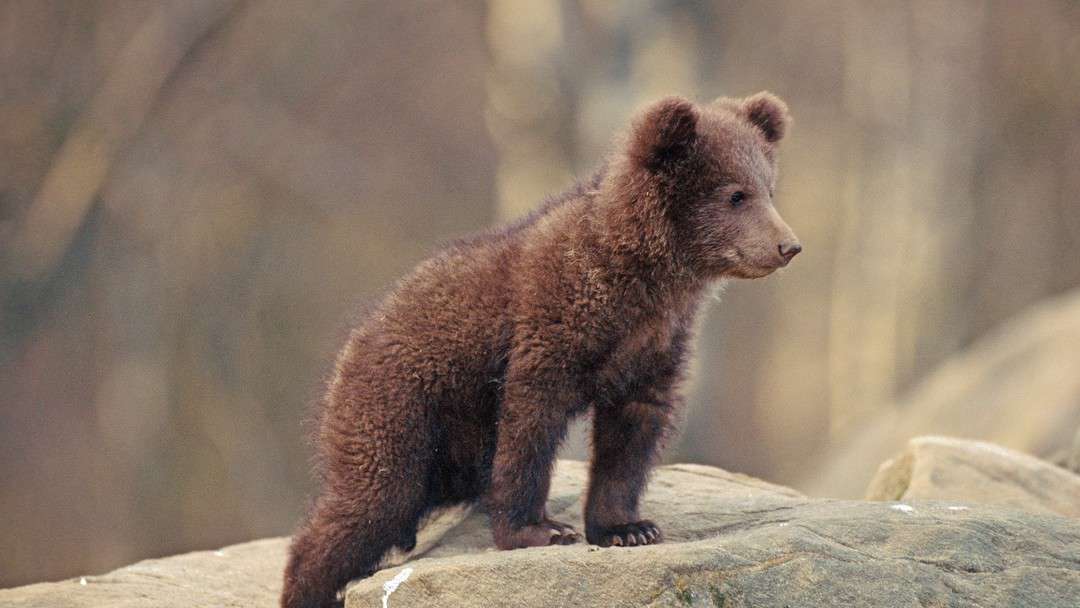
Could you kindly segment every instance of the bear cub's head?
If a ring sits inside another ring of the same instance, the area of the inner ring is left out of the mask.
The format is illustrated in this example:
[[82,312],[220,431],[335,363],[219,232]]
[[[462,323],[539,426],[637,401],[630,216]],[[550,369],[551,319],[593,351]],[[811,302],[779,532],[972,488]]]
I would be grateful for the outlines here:
[[646,109],[634,124],[627,150],[631,182],[644,185],[663,209],[675,253],[697,273],[714,278],[723,277],[760,278],[787,264],[802,250],[798,239],[773,206],[777,174],[776,149],[791,120],[785,103],[766,91],[743,99],[721,98],[700,106],[680,97],[663,99]]

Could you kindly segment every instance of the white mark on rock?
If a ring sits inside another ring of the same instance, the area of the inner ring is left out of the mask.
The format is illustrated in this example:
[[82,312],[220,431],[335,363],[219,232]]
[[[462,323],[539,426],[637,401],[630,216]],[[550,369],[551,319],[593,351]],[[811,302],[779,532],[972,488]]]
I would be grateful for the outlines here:
[[213,552],[213,555],[219,557],[224,557],[226,553],[222,550],[217,550]]
[[782,522],[778,524],[780,528],[781,527],[787,527],[789,524],[789,522]]
[[405,568],[391,579],[383,584],[384,595],[382,597],[382,604],[383,608],[388,608],[389,596],[402,584],[410,577],[413,571],[412,567]]
[[80,577],[79,582],[80,585],[85,586],[88,584],[87,581],[86,577]]
[[906,513],[912,513],[916,511],[912,506],[905,504],[901,503],[899,504],[891,505],[890,508],[894,510]]
[[953,505],[955,506],[948,506],[947,509],[951,511],[965,511],[969,510],[969,507],[965,506],[957,506]]

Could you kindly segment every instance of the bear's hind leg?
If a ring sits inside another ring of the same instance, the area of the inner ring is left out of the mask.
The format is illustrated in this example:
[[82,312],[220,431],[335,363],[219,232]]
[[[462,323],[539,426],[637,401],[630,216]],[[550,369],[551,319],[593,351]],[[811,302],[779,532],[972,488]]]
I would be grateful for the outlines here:
[[336,596],[350,580],[369,576],[377,570],[384,555],[393,547],[407,547],[415,542],[417,526],[428,508],[429,490],[427,486],[430,464],[422,437],[403,435],[390,448],[385,444],[376,449],[362,449],[354,443],[338,443],[330,453],[323,492],[317,500],[306,523],[299,529],[293,539],[285,572],[281,608],[323,608],[342,605]]
[[381,560],[391,548],[415,543],[416,529],[424,509],[421,494],[406,503],[371,505],[341,497],[324,495],[317,503],[308,521],[295,535],[290,549],[282,598],[282,608],[323,608],[342,605],[336,596],[350,580],[369,576],[377,570]]

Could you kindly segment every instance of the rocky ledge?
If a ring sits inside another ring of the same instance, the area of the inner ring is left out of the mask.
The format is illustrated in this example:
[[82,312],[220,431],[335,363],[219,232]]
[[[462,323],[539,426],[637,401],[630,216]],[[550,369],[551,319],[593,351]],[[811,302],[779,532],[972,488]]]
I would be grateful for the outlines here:
[[[702,465],[672,465],[657,469],[642,510],[665,529],[666,543],[647,547],[601,549],[584,545],[500,552],[492,549],[484,515],[476,512],[451,530],[424,555],[352,584],[347,593],[346,606],[513,606],[697,606],[738,607],[905,606],[1080,607],[1080,520],[1028,509],[1014,496],[1009,505],[979,504],[963,500],[841,501],[808,498],[790,489]],[[221,549],[138,563],[106,575],[0,591],[0,605],[13,608],[37,606],[275,606],[287,540],[270,539]],[[583,463],[564,461],[559,464],[548,509],[555,517],[580,524],[581,494],[587,476]],[[882,484],[902,491],[910,486]]]
[[870,483],[866,497],[871,500],[913,500],[918,499],[957,500],[1014,507],[1023,510],[1080,518],[1080,477],[1067,469],[1017,451],[986,442],[943,437],[928,436],[912,439],[901,454],[883,463]]

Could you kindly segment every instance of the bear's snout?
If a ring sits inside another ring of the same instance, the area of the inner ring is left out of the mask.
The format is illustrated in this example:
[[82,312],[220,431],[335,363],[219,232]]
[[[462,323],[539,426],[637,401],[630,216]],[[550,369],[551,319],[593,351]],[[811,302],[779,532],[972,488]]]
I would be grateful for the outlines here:
[[790,262],[796,255],[802,251],[802,245],[797,241],[790,241],[788,242],[782,242],[778,247],[779,253],[784,261],[784,265]]

